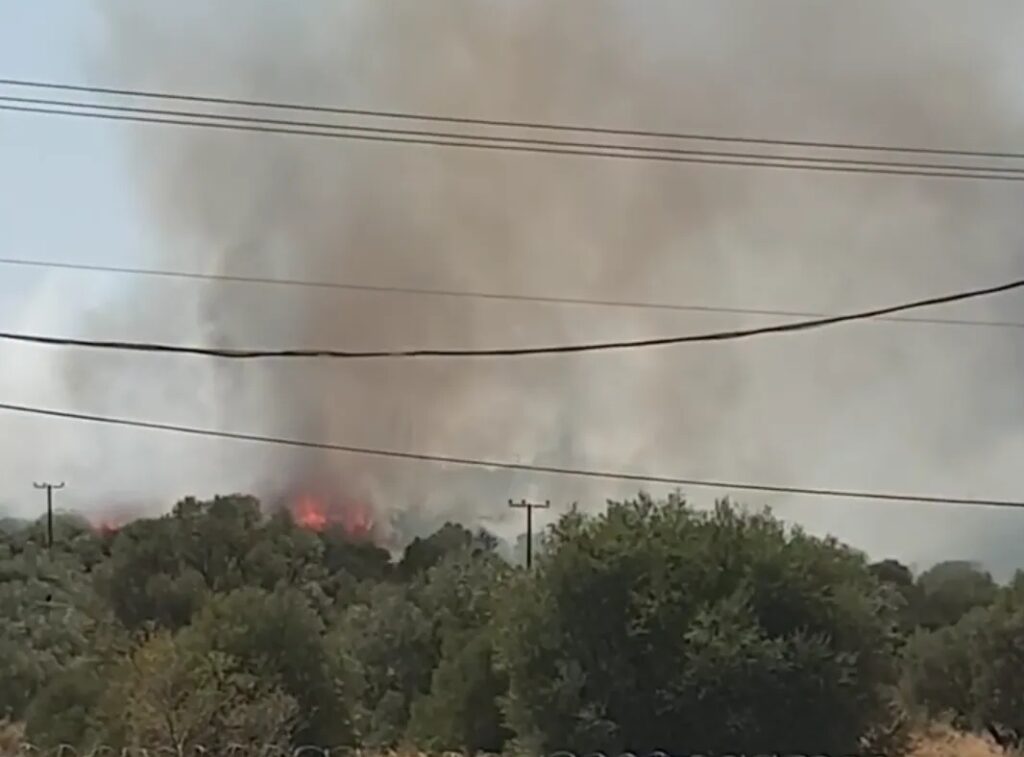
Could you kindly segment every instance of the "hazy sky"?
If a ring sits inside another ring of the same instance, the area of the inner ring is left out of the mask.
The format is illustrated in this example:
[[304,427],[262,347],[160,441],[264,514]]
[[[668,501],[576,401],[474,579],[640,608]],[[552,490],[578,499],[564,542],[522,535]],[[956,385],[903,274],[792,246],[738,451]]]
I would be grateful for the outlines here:
[[[186,136],[148,127],[0,113],[0,256],[331,278],[344,275],[385,283],[807,310],[849,310],[978,286],[1024,275],[1022,186],[685,166],[615,165],[500,155],[468,156],[240,135]],[[796,138],[1019,150],[1024,116],[1024,10],[1016,3],[667,2],[637,3],[442,2],[176,3],[0,0],[0,75],[470,115]],[[312,416],[327,418],[317,434],[333,441],[690,477],[1020,499],[1024,453],[1024,331],[866,324],[726,346],[490,366],[225,368],[191,360],[67,356],[46,348],[0,345],[0,395],[4,400],[255,432],[300,431]],[[419,302],[149,282],[92,274],[0,268],[0,327],[13,330],[123,338],[319,346],[511,344],[666,334],[766,323],[737,317]],[[88,511],[125,503],[164,508],[177,496],[259,487],[287,462],[251,446],[0,415],[0,507],[25,516],[38,510],[32,478],[68,479],[61,502]],[[771,503],[781,515],[871,550],[917,562],[955,556],[1023,566],[1024,513],[946,507],[743,496],[751,504]],[[508,495],[592,504],[632,489],[536,477],[472,475],[411,464],[368,466],[358,485],[379,499],[463,512],[467,501],[485,523],[502,519]],[[1019,294],[942,310],[940,315],[1024,319]],[[717,492],[694,489],[691,498],[706,505]]]

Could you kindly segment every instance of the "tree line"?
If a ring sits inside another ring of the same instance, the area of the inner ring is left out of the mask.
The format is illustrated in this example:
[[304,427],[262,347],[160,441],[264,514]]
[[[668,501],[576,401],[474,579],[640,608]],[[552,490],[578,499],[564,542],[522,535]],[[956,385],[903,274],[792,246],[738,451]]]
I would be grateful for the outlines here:
[[41,747],[56,745],[167,748],[177,751],[296,745],[549,754],[559,750],[700,753],[897,754],[915,722],[942,718],[963,729],[987,730],[1008,744],[1024,731],[1024,576],[1001,586],[975,564],[948,561],[917,575],[896,560],[873,562],[852,547],[788,527],[765,510],[753,512],[721,500],[710,512],[692,508],[679,497],[611,502],[602,514],[567,513],[545,532],[531,572],[506,560],[493,536],[451,522],[397,554],[347,536],[343,528],[303,529],[284,511],[266,513],[253,497],[233,495],[205,501],[187,498],[163,516],[133,521],[115,532],[98,532],[78,517],[58,517],[56,546],[48,551],[42,522],[0,527],[0,719],[23,724],[26,741]]

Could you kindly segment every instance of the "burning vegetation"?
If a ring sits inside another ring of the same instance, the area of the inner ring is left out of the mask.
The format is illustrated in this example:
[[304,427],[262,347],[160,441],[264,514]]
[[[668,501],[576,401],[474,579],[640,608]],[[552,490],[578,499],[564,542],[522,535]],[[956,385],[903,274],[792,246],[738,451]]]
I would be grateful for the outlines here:
[[288,497],[288,509],[295,523],[304,528],[320,533],[332,526],[339,526],[350,539],[358,541],[372,541],[377,535],[376,523],[370,506],[363,501],[339,496],[325,496],[318,493],[304,491]]
[[[319,533],[338,528],[352,541],[379,541],[383,536],[380,525],[374,516],[372,507],[364,500],[336,494],[320,488],[301,488],[283,497],[278,506],[285,508],[295,523],[302,528]],[[98,510],[88,517],[88,525],[98,536],[113,537],[135,519],[142,517],[142,513],[132,508],[121,507]]]
[[141,509],[124,506],[110,507],[94,511],[88,518],[89,525],[95,533],[101,536],[114,536],[129,523],[140,517],[144,517]]

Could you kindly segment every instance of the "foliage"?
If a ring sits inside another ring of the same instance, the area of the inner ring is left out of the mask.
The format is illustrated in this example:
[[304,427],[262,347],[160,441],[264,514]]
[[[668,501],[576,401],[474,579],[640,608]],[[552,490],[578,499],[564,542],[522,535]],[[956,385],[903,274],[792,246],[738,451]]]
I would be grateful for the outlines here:
[[1024,657],[1024,603],[1014,587],[1007,589],[988,607],[975,608],[954,625],[919,633],[909,645],[906,675],[912,699],[928,716],[949,718],[958,727],[984,730],[1015,746],[1024,744]]
[[678,498],[613,503],[598,517],[572,511],[538,538],[534,571],[505,559],[495,536],[452,523],[409,543],[398,559],[371,542],[351,538],[339,525],[316,531],[300,527],[285,510],[266,514],[251,496],[182,500],[165,516],[132,522],[116,532],[96,532],[82,519],[59,514],[55,548],[46,550],[44,523],[6,524],[0,538],[0,718],[24,722],[29,741],[41,747],[109,745],[181,752],[201,744],[208,751],[314,745],[464,752],[635,750],[825,753],[902,752],[907,708],[969,728],[987,729],[1009,744],[1023,729],[1024,573],[1003,588],[971,563],[946,562],[918,576],[893,559],[874,562],[834,541],[788,530],[768,513],[745,513],[723,501],[711,513],[691,510]]
[[475,534],[463,526],[449,522],[427,538],[416,537],[405,549],[398,567],[400,574],[407,578],[418,576],[441,562],[446,556],[475,548],[483,552],[492,552],[497,544],[493,536],[482,530]]
[[420,604],[433,619],[439,654],[428,692],[413,703],[409,732],[411,742],[435,749],[496,752],[501,751],[510,734],[503,721],[499,700],[507,689],[507,677],[495,668],[493,643],[495,631],[492,623],[497,600],[504,596],[502,590],[510,576],[509,567],[492,551],[465,551],[451,555],[431,570],[419,593]]
[[328,642],[336,669],[347,684],[356,732],[364,743],[373,746],[392,746],[398,743],[405,731],[413,698],[427,690],[437,658],[430,619],[412,600],[406,587],[382,584],[374,588],[367,601],[351,605],[342,612]]
[[860,556],[833,543],[786,531],[768,514],[744,515],[723,501],[711,515],[697,514],[675,498],[660,506],[643,496],[635,502],[612,503],[604,516],[592,520],[571,512],[550,533],[548,549],[534,577],[521,579],[507,598],[498,646],[510,679],[506,710],[510,726],[533,749],[710,751],[731,750],[758,752],[770,743],[772,750],[806,753],[848,753],[856,751],[861,737],[885,714],[885,688],[896,680],[893,611]]
[[507,677],[495,669],[493,643],[489,630],[454,635],[446,645],[432,676],[429,692],[414,702],[408,732],[412,742],[433,750],[496,753],[500,753],[512,733],[505,727],[499,700],[507,689]]
[[63,548],[48,552],[24,533],[0,535],[0,628],[0,717],[20,718],[33,697],[55,676],[82,656],[88,650],[91,626],[87,605],[91,597],[86,578],[86,569],[73,550]]
[[103,738],[97,712],[105,691],[103,671],[92,662],[81,662],[58,674],[36,695],[28,709],[26,720],[26,735],[32,744],[42,747],[54,747],[63,744],[92,744]]
[[975,608],[989,606],[998,594],[997,585],[990,574],[980,569],[973,563],[961,561],[947,561],[936,565],[921,575],[917,581],[920,598],[920,606],[917,623],[925,628],[932,629],[953,625]]
[[246,587],[211,599],[187,630],[182,631],[183,643],[197,655],[221,654],[229,656],[243,673],[257,680],[271,681],[298,704],[300,716],[295,736],[299,743],[333,745],[349,743],[351,735],[348,718],[333,677],[324,640],[324,628],[320,617],[305,596],[294,588],[280,587],[271,593],[255,587]]
[[262,678],[248,673],[236,658],[218,651],[197,648],[168,632],[161,632],[151,638],[131,655],[114,678],[104,699],[103,714],[106,723],[105,744],[116,744],[134,748],[168,749],[178,754],[194,753],[198,747],[218,754],[232,745],[253,746],[285,746],[289,741],[292,721],[297,711],[296,701],[284,693],[271,678]]

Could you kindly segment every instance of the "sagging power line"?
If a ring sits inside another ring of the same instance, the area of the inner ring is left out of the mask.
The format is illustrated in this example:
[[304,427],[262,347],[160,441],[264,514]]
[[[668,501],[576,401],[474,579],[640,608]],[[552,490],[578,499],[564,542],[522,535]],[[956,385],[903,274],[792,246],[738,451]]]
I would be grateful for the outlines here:
[[937,155],[978,158],[1005,159],[1024,159],[1024,152],[960,149],[917,146],[874,144],[834,141],[821,141],[718,135],[705,133],[601,127],[592,125],[547,123],[533,121],[449,116],[419,112],[339,107],[318,104],[260,100],[72,84],[38,80],[2,78],[0,85],[13,87],[132,97],[209,104],[363,117],[491,127],[594,134],[680,141],[697,141],[835,150]]
[[667,148],[498,137],[450,132],[433,132],[263,118],[74,102],[0,96],[0,111],[177,126],[415,145],[470,148],[474,149],[676,163],[818,171],[841,173],[1024,182],[1024,169],[975,165],[933,164],[744,153],[732,153],[693,149]]
[[535,347],[476,349],[436,349],[372,350],[360,351],[325,349],[282,349],[272,350],[212,348],[144,342],[79,339],[8,332],[0,332],[0,339],[35,344],[119,351],[191,355],[229,359],[287,358],[371,359],[396,358],[460,358],[509,357],[602,352],[616,350],[639,349],[684,344],[724,342],[765,335],[813,330],[843,323],[868,320],[886,315],[988,296],[1024,287],[1024,278],[998,285],[847,314],[805,320],[755,328],[656,338]]
[[173,432],[192,436],[250,442],[298,448],[323,450],[365,456],[497,470],[506,470],[581,478],[726,490],[789,494],[804,496],[944,505],[1023,508],[1024,501],[989,498],[978,498],[846,489],[764,484],[744,481],[730,481],[545,465],[385,449],[213,429],[59,410],[0,402],[0,410],[32,416],[81,421],[114,426]]
[[[817,311],[737,307],[637,300],[619,300],[579,297],[414,287],[243,275],[193,272],[158,269],[17,258],[0,258],[0,264],[19,267],[102,273],[209,282],[249,284],[384,294],[406,295],[567,306],[722,314],[803,318],[819,318],[830,317],[837,314]],[[872,319],[881,322],[1023,329],[1024,322],[1000,320],[901,316],[882,316]]]

